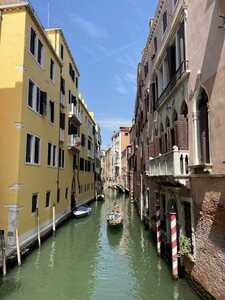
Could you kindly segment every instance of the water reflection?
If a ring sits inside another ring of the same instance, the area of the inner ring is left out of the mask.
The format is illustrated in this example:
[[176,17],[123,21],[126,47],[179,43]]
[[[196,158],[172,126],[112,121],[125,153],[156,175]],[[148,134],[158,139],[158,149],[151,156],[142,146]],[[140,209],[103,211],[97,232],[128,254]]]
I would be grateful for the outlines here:
[[[115,191],[111,191],[105,201],[93,203],[93,212],[91,216],[83,219],[73,219],[57,230],[56,235],[43,243],[41,249],[35,251],[24,260],[21,268],[16,268],[9,272],[7,278],[0,281],[0,299],[9,300],[81,300],[121,300],[157,300],[161,299],[184,300],[199,299],[192,292],[185,281],[173,282],[170,270],[163,260],[157,257],[155,246],[149,239],[149,233],[145,231],[136,213],[135,208],[126,197],[116,195]],[[114,201],[118,202],[124,214],[124,226],[122,230],[116,231],[108,230],[105,217],[112,207]]]

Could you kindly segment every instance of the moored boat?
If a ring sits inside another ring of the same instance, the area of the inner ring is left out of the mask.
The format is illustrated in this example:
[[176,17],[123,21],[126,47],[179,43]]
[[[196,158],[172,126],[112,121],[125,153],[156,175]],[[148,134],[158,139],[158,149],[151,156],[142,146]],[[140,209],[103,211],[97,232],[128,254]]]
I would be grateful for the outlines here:
[[81,217],[87,216],[91,214],[92,209],[86,205],[81,205],[83,206],[79,206],[76,210],[73,211],[73,215],[78,218]]
[[104,201],[105,199],[105,195],[103,194],[99,194],[99,196],[98,194],[96,198],[97,200],[98,201]]
[[117,205],[112,211],[112,212],[108,214],[107,218],[107,222],[108,226],[112,227],[113,228],[121,228],[123,225],[123,217]]

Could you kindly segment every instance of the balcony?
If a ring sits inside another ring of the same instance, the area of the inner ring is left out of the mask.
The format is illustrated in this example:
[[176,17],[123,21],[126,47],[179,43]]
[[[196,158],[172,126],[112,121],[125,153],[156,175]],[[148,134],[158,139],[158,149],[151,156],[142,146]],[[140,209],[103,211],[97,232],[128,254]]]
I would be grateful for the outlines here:
[[74,120],[75,125],[79,125],[79,127],[82,123],[82,118],[81,114],[78,110],[76,106],[72,103],[69,106],[69,119],[70,117],[73,122]]
[[65,130],[61,128],[60,129],[60,142],[64,142],[65,140]]
[[176,72],[160,95],[156,104],[156,108],[159,108],[161,105],[172,92],[175,87],[185,76],[186,75],[190,73],[189,69],[188,65],[189,65],[188,61],[183,61],[179,67]]
[[94,151],[89,149],[87,150],[88,154],[88,157],[92,159],[94,159]]
[[72,150],[79,150],[80,152],[81,144],[81,140],[79,136],[74,134],[75,135],[69,135],[68,138],[68,148]]
[[179,181],[180,183],[185,184],[187,177],[188,179],[189,173],[189,165],[188,167],[189,159],[189,151],[187,150],[179,150],[175,145],[173,151],[163,154],[159,155],[158,157],[152,158],[149,159],[149,163],[147,175],[152,177],[165,176],[169,176],[176,177]]

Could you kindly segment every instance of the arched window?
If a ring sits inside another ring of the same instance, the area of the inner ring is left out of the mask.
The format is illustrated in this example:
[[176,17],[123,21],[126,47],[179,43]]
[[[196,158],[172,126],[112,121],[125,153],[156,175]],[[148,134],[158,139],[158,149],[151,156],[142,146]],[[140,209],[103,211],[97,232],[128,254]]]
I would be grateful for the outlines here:
[[209,129],[208,108],[208,97],[204,89],[201,86],[197,102],[198,123],[198,135],[199,155],[199,159],[200,163],[210,163],[209,139]]
[[172,121],[171,136],[171,141],[172,147],[178,144],[177,143],[177,142],[175,130],[175,124],[178,119],[178,116],[176,110],[174,110],[172,117]]
[[163,153],[164,151],[164,144],[163,146],[164,143],[163,142],[164,138],[163,140],[164,128],[162,122],[160,125],[160,142],[159,140],[160,144],[160,153]]
[[183,126],[182,125],[183,129],[183,141],[182,145],[183,149],[187,150],[188,148],[188,107],[185,101],[184,100],[181,107],[180,116],[180,121],[182,122]]
[[170,151],[170,121],[168,117],[166,117],[166,122],[165,137],[165,150],[166,152]]

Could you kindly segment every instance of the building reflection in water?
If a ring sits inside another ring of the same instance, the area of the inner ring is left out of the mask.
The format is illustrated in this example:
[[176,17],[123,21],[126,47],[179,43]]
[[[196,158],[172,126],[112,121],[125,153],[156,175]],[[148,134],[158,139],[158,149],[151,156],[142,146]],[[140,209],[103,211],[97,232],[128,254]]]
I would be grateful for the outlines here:
[[56,241],[54,240],[52,240],[50,252],[49,261],[48,267],[50,268],[54,268],[55,264],[56,250]]

